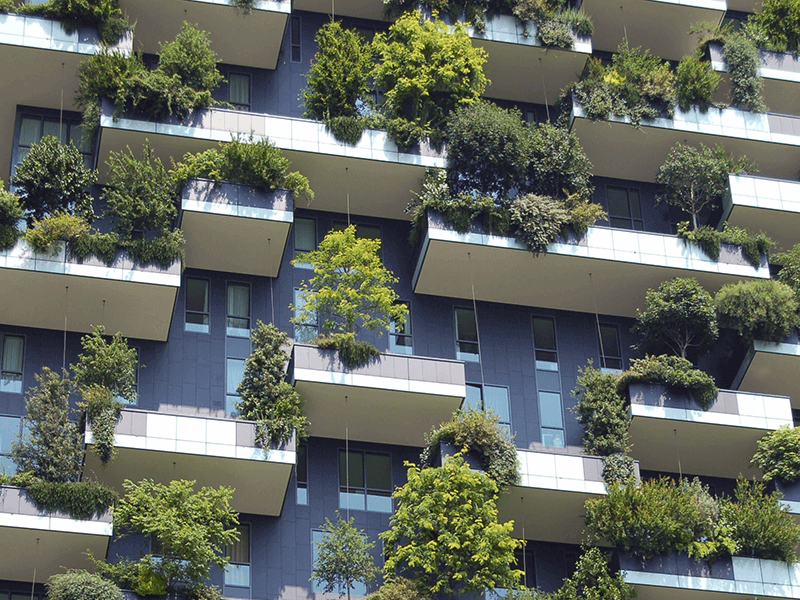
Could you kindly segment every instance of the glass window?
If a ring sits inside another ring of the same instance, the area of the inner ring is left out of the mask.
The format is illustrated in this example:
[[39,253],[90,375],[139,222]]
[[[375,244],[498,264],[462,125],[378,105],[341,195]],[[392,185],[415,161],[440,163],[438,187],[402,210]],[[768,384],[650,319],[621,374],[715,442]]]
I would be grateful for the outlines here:
[[532,318],[534,340],[536,369],[557,371],[558,367],[555,328],[554,320],[550,318],[536,317]]
[[476,362],[479,360],[479,352],[477,326],[474,310],[466,308],[454,308],[455,317],[457,358],[460,360]]
[[190,332],[205,333],[209,333],[209,281],[204,279],[187,278],[186,283],[186,301],[185,330]]
[[480,384],[468,384],[466,386],[466,397],[462,407],[467,408],[471,408],[475,410],[483,410],[482,392]]
[[411,319],[410,303],[406,302],[399,302],[399,304],[404,304],[410,309],[402,326],[394,321],[390,322],[389,341],[389,351],[400,354],[405,354],[409,355],[413,354]]
[[[294,221],[294,257],[304,253],[310,252],[316,249],[316,224],[314,219],[300,218],[296,217]],[[310,263],[297,263],[293,266],[297,268],[304,268],[311,269],[312,267]]]
[[599,329],[600,363],[601,368],[617,370],[622,370],[622,365],[621,348],[618,329],[616,325],[600,324]]
[[539,391],[538,395],[542,433],[542,442],[545,446],[561,448],[565,446],[563,417],[561,393]]
[[291,62],[296,63],[300,63],[302,58],[301,45],[301,20],[300,16],[291,16]]
[[308,481],[307,458],[307,446],[303,444],[297,446],[296,467],[297,490],[296,501],[297,505],[308,505]]
[[228,415],[235,415],[237,412],[236,405],[240,398],[237,392],[237,388],[243,377],[245,365],[245,360],[234,358],[226,358],[226,406],[225,410]]
[[249,74],[230,73],[228,77],[229,85],[229,103],[233,105],[236,110],[246,111],[250,111],[250,97],[251,79]]
[[16,472],[16,465],[11,459],[10,455],[13,442],[18,440],[21,434],[22,420],[20,417],[12,416],[0,416],[0,468],[4,474],[12,474]]
[[228,283],[227,288],[227,315],[226,324],[228,336],[243,337],[250,337],[250,287],[248,284]]
[[[295,339],[301,343],[308,343],[316,337],[318,333],[318,325],[316,321],[311,321],[303,323],[294,323],[294,329]],[[304,295],[299,289],[294,289],[294,297],[295,317],[299,314],[305,304]]]
[[226,547],[226,554],[230,557],[230,562],[225,571],[224,584],[229,586],[250,588],[250,527],[246,524],[239,524],[237,528],[239,535],[239,541],[231,545]]
[[0,369],[0,392],[15,393],[22,393],[24,353],[24,337],[13,335],[3,335],[2,356],[2,369]]
[[643,222],[641,210],[639,194],[638,190],[630,188],[607,186],[606,190],[607,195],[609,222],[612,227],[639,230],[643,230]]
[[391,489],[391,468],[389,455],[366,452],[339,450],[340,509],[365,510],[386,513],[392,513]]
[[[318,556],[318,544],[321,543],[325,535],[321,530],[314,529],[312,532],[312,570]],[[366,596],[367,592],[366,586],[361,582],[354,582],[350,592],[352,596]],[[311,584],[312,592],[319,593],[323,592],[325,585],[315,579],[311,579]],[[346,594],[347,590],[341,589],[335,591],[340,594],[340,596]]]
[[498,422],[501,427],[509,433],[511,433],[511,425],[509,395],[509,391],[507,387],[487,385],[483,387],[478,384],[468,384],[465,385],[467,393],[463,407],[478,410],[490,410],[498,416]]
[[21,163],[32,145],[39,142],[44,136],[56,136],[63,144],[72,141],[76,148],[81,152],[85,165],[89,168],[93,168],[92,140],[85,137],[78,118],[64,117],[59,118],[58,116],[48,117],[42,115],[24,114],[20,117],[20,130],[16,156],[16,164]]

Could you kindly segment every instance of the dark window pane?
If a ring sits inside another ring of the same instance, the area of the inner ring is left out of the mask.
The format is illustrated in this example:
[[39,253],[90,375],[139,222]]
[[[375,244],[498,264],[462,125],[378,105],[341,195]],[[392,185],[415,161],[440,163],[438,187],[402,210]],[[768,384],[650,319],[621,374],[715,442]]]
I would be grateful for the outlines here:
[[641,219],[642,217],[641,209],[638,190],[631,189],[627,191],[629,196],[630,208],[631,216],[635,219]]
[[626,229],[631,229],[631,223],[630,219],[621,218],[615,217],[609,217],[609,222],[611,226],[615,228]]
[[208,312],[208,280],[194,279],[187,279],[186,304],[186,310],[198,312]]
[[621,356],[619,339],[617,327],[612,325],[600,325],[600,334],[602,353],[606,356],[613,357],[617,357]]
[[533,317],[534,338],[535,348],[538,349],[556,351],[556,342],[554,321],[548,318]]
[[[455,308],[456,324],[456,334],[459,341],[478,342],[477,329],[474,312],[472,309]],[[473,352],[477,353],[477,343]],[[462,351],[470,351],[463,349],[462,347]]]
[[366,487],[372,491],[378,490],[391,491],[391,475],[390,456],[381,454],[365,453]]
[[299,218],[295,218],[294,227],[294,245],[296,252],[306,252],[313,251],[316,247],[315,221],[313,219]]
[[296,463],[297,481],[300,484],[307,484],[307,446],[303,445],[299,445],[297,448],[297,465]]
[[[349,476],[350,488],[363,489],[364,485],[363,454],[359,452],[349,452]],[[346,452],[340,449],[339,455],[340,487],[347,487],[347,474]]]
[[629,206],[627,190],[623,188],[608,187],[607,190],[608,212],[610,216],[630,218],[631,215]]

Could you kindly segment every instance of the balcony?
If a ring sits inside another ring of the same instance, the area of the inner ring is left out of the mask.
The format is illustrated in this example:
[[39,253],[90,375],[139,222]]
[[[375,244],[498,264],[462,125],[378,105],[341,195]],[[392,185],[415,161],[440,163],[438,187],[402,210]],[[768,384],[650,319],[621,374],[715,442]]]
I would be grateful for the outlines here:
[[728,245],[721,253],[719,262],[712,261],[697,246],[687,244],[675,236],[597,227],[592,227],[581,240],[560,240],[549,245],[547,254],[534,257],[522,243],[512,238],[487,234],[477,227],[466,233],[459,233],[442,221],[441,215],[429,213],[427,230],[419,252],[413,281],[415,293],[470,300],[472,296],[471,281],[475,283],[475,297],[482,301],[631,317],[636,317],[636,308],[643,307],[646,291],[673,277],[695,277],[712,294],[724,284],[746,279],[769,279],[769,271],[765,257],[757,270],[742,256],[740,248]]
[[[769,110],[779,113],[795,115],[800,115],[800,57],[789,53],[778,53],[764,50],[760,50],[760,63],[759,72],[764,81],[763,98]],[[718,43],[709,44],[712,68],[723,74],[720,87],[717,92],[717,98],[721,101],[727,101],[730,97],[730,79],[727,73],[727,65],[723,57],[722,47]],[[760,9],[760,4],[755,7]]]
[[[186,237],[186,267],[217,271],[277,277],[293,220],[292,192],[282,190],[266,193],[249,186],[226,183],[218,183],[203,179],[194,179],[186,183],[182,191],[180,225]],[[224,242],[213,245],[207,242],[213,238]]]
[[81,262],[70,256],[63,243],[58,244],[53,255],[33,251],[23,239],[10,249],[0,252],[0,303],[3,307],[3,322],[10,325],[48,329],[64,330],[87,333],[92,331],[92,326],[103,324],[109,333],[120,331],[125,337],[163,341],[167,339],[171,318],[181,279],[180,259],[167,269],[156,266],[141,266],[131,260],[122,252],[110,267],[92,256]]
[[723,202],[723,211],[718,228],[721,228],[726,221],[732,225],[747,228],[752,231],[764,231],[776,242],[778,250],[789,250],[800,241],[800,183],[754,176],[730,174],[729,179],[730,189]]
[[796,332],[782,342],[776,343],[755,340],[748,350],[731,387],[739,390],[762,394],[789,396],[792,400],[792,408],[800,408],[800,380],[796,375],[797,369],[800,365],[800,341]]
[[44,581],[52,575],[62,572],[66,569],[84,569],[92,567],[85,554],[88,549],[97,557],[105,557],[112,531],[111,516],[107,513],[100,517],[84,521],[73,519],[64,514],[44,512],[37,509],[25,490],[16,487],[0,486],[0,544],[7,549],[0,565],[0,580],[32,581],[35,573],[36,581]]
[[136,49],[142,48],[144,52],[154,54],[159,51],[159,43],[173,40],[181,28],[184,21],[198,25],[200,29],[210,32],[211,47],[217,54],[222,63],[275,70],[282,45],[286,23],[291,12],[291,2],[287,0],[256,0],[254,9],[247,16],[231,6],[231,0],[120,0],[119,5],[135,25]]
[[[734,479],[741,474],[751,476],[749,463],[756,450],[756,441],[783,425],[792,426],[791,400],[787,397],[758,395],[721,389],[716,400],[707,410],[703,410],[686,395],[670,393],[665,386],[658,384],[631,384],[629,388],[631,424],[630,431],[633,453],[642,468],[655,471],[677,472]],[[708,448],[715,448],[713,453],[708,452]]]
[[583,520],[585,500],[606,494],[602,478],[603,458],[575,454],[567,454],[568,450],[555,451],[548,449],[537,451],[517,449],[520,466],[521,483],[500,495],[498,502],[499,522],[514,520],[513,536],[522,539],[579,544],[583,541]]
[[667,554],[653,559],[643,566],[640,559],[620,553],[619,560],[622,575],[625,581],[635,586],[639,600],[718,600],[735,595],[754,597],[795,598],[800,597],[800,566],[777,561],[733,556],[720,558],[710,566],[705,561],[697,562],[685,555]]
[[368,365],[351,370],[343,365],[334,350],[324,350],[315,346],[295,344],[287,376],[305,401],[305,412],[310,422],[309,436],[344,439],[347,427],[350,440],[420,447],[424,444],[424,436],[434,426],[449,420],[455,411],[459,409],[466,394],[464,364],[459,361],[385,353]]
[[641,129],[632,128],[627,118],[613,117],[606,121],[591,121],[576,101],[571,118],[571,131],[578,136],[587,155],[594,165],[594,175],[629,179],[633,172],[640,181],[653,181],[659,168],[666,159],[670,149],[678,142],[696,146],[701,143],[713,148],[716,144],[723,145],[729,154],[737,156],[745,155],[754,162],[763,176],[794,180],[800,160],[800,117],[765,113],[753,113],[733,108],[711,108],[704,114],[695,108],[687,112],[676,109],[674,119],[663,117],[641,123]]
[[[338,19],[342,17],[353,17],[371,20],[383,20],[384,10],[384,5],[382,0],[339,0],[333,3],[327,0],[294,0],[293,4],[294,10],[298,10],[316,12],[326,14]],[[335,7],[335,13],[331,13]]]
[[716,24],[720,23],[727,8],[726,0],[583,0],[582,7],[592,18],[595,32],[592,37],[594,48],[605,51],[614,52],[626,36],[630,47],[640,46],[665,59],[679,60],[685,55],[694,54],[697,39],[687,33],[691,25],[699,21],[710,21]]
[[[0,14],[0,61],[3,65],[3,92],[0,104],[0,137],[4,142],[0,147],[0,178],[8,183],[17,106],[33,106],[58,110],[62,108],[71,110],[78,83],[77,65],[88,56],[102,49],[95,30],[86,28],[67,34],[59,22],[38,17],[9,14]],[[132,47],[132,35],[129,31],[117,44],[118,49],[129,52]]]
[[[113,118],[114,106],[104,100],[97,164],[103,177],[109,151],[124,151],[128,145],[136,151],[148,139],[152,142],[154,153],[168,164],[170,157],[180,160],[186,152],[198,152],[216,146],[219,141],[229,141],[235,135],[248,136],[252,133],[257,140],[266,136],[281,149],[290,161],[292,170],[298,170],[307,177],[316,196],[310,208],[342,213],[346,212],[349,198],[350,213],[354,214],[408,220],[404,211],[410,199],[410,190],[419,190],[427,166],[444,167],[446,162],[440,153],[425,145],[409,152],[400,151],[382,130],[366,130],[357,146],[348,146],[337,141],[326,131],[323,123],[304,119],[273,116],[214,108],[196,111],[184,121],[174,118],[158,123],[132,118]],[[381,194],[375,194],[376,181],[381,183]]]
[[[246,421],[195,416],[173,415],[125,408],[116,426],[115,443],[118,455],[103,468],[95,453],[87,451],[83,476],[96,479],[122,492],[123,479],[138,481],[146,477],[165,484],[175,479],[196,480],[198,486],[229,486],[235,489],[231,504],[235,510],[245,513],[275,516],[280,515],[288,484],[296,459],[294,439],[280,448],[262,449],[255,444],[255,423]],[[90,446],[93,442],[91,432],[87,430],[85,443]]]

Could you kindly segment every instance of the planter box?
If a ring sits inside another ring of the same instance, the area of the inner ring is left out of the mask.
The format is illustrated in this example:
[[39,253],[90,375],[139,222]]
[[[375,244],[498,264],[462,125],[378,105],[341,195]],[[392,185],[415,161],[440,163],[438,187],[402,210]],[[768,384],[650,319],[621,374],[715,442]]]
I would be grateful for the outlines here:
[[[437,450],[432,458],[432,464],[437,467],[443,466],[445,459],[454,455],[462,450],[456,445],[444,442],[440,442]],[[477,471],[484,472],[484,469],[480,459],[476,452],[470,450],[461,455],[467,465],[473,470]]]

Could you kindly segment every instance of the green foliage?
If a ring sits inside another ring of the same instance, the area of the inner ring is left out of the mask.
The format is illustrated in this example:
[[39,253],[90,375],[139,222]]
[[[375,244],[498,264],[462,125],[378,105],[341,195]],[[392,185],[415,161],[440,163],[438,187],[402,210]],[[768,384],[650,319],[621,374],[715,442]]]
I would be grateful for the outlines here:
[[530,144],[531,152],[527,168],[527,182],[520,188],[525,192],[556,198],[568,198],[572,196],[588,201],[591,196],[593,188],[590,183],[592,165],[585,153],[576,135],[565,129],[549,123],[541,123],[530,129]]
[[749,480],[739,477],[735,491],[736,501],[721,502],[721,518],[729,523],[736,543],[736,554],[757,558],[784,561],[788,563],[794,563],[798,561],[795,549],[800,541],[800,529],[789,512],[789,508],[781,503],[782,495],[778,492],[765,494],[764,483]]
[[295,431],[299,437],[304,438],[309,423],[302,410],[302,399],[292,385],[285,381],[285,369],[289,356],[284,349],[288,344],[288,336],[272,324],[265,324],[259,320],[256,327],[251,334],[251,353],[245,362],[244,375],[237,388],[237,394],[241,397],[236,406],[240,417],[257,423],[257,440],[266,451],[270,446],[288,442]]
[[691,362],[681,357],[665,355],[653,356],[647,355],[642,359],[631,359],[630,368],[619,377],[618,389],[621,394],[625,392],[629,383],[658,383],[664,385],[673,392],[688,394],[703,410],[707,410],[717,397],[719,391],[712,376],[704,372],[694,368]]
[[19,196],[25,213],[31,218],[39,219],[62,211],[89,219],[93,217],[92,200],[87,188],[96,182],[96,173],[85,167],[81,153],[72,142],[66,145],[60,143],[56,136],[44,136],[39,142],[32,145],[22,161],[15,169],[11,182]]
[[318,336],[314,341],[317,346],[324,349],[337,349],[341,362],[349,369],[353,369],[364,366],[380,356],[380,351],[372,344],[366,341],[355,339],[355,334],[346,332],[344,333],[336,333],[329,335]]
[[607,485],[618,484],[624,484],[635,478],[635,462],[633,458],[626,454],[618,453],[609,455],[604,457],[603,464],[602,478]]
[[790,52],[796,54],[800,51],[800,2],[796,0],[763,0],[760,11],[758,11],[748,19],[748,24],[754,27],[764,39],[764,45],[767,49],[779,52]]
[[316,322],[319,316],[322,323],[322,328],[328,332],[358,334],[362,328],[375,331],[380,335],[388,330],[391,322],[404,323],[408,312],[406,305],[397,303],[398,296],[391,286],[399,280],[383,264],[378,254],[381,244],[379,239],[357,238],[355,226],[351,225],[341,231],[331,230],[315,250],[298,256],[291,263],[310,263],[314,270],[314,276],[300,284],[300,291],[304,299],[304,305],[291,320],[295,323]]
[[339,22],[332,21],[320,27],[315,38],[318,48],[307,75],[308,85],[301,93],[306,116],[325,122],[336,139],[351,144],[357,143],[365,126],[359,108],[367,102],[372,54],[370,47],[357,31],[342,28]]
[[637,322],[633,328],[634,333],[642,337],[643,342],[637,346],[641,351],[653,353],[669,353],[684,358],[706,352],[718,337],[718,331],[712,297],[694,278],[676,278],[660,283],[658,290],[649,289],[646,294],[646,307],[644,311],[637,309]]
[[511,568],[514,561],[514,551],[522,542],[511,537],[513,522],[497,523],[497,487],[492,479],[480,472],[472,471],[459,455],[446,460],[443,467],[421,469],[409,464],[406,484],[395,489],[393,495],[397,508],[390,518],[390,528],[381,534],[386,555],[384,574],[406,573],[416,581],[420,591],[441,598],[453,598],[489,587],[514,587],[522,572]]
[[236,8],[242,11],[243,14],[249,14],[253,9],[255,5],[255,0],[232,0],[231,5]]
[[26,486],[27,491],[34,503],[40,510],[61,512],[75,519],[84,520],[103,515],[118,499],[118,494],[111,488],[101,483],[89,480],[79,481],[56,482],[36,480]]
[[610,571],[607,556],[597,547],[586,549],[578,560],[572,575],[564,580],[562,587],[555,594],[553,600],[581,600],[585,599],[600,600],[633,600],[637,594],[636,588],[625,581],[620,573],[612,575]]
[[529,194],[515,198],[509,205],[509,211],[510,221],[516,238],[523,242],[532,253],[536,256],[547,251],[547,246],[557,238],[565,229],[569,222],[570,216],[563,203],[549,197]]
[[759,53],[753,41],[743,33],[733,33],[727,36],[723,49],[723,53],[731,79],[731,100],[733,105],[754,112],[763,112],[768,110],[762,99],[763,79],[759,73],[760,59]]
[[422,592],[421,593],[415,581],[406,578],[397,576],[385,577],[383,583],[379,589],[367,597],[371,600],[433,600]]
[[768,481],[777,478],[789,483],[800,480],[800,428],[781,426],[780,428],[767,434],[757,442],[757,450],[752,459],[751,464],[756,466],[763,471],[763,480]]
[[758,280],[723,285],[714,299],[720,326],[724,327],[735,328],[749,345],[756,339],[772,342],[780,342],[790,335],[800,322],[798,314],[799,306],[792,289],[785,284],[774,280]]
[[583,427],[583,450],[586,454],[605,457],[616,454],[623,454],[629,452],[631,447],[628,431],[630,420],[625,399],[617,390],[618,376],[612,373],[603,373],[600,369],[595,369],[590,360],[588,366],[578,369],[577,386],[572,391],[572,395],[578,402],[569,410],[576,415],[576,419]]
[[20,233],[17,227],[18,222],[22,217],[22,205],[19,198],[14,194],[3,189],[3,183],[0,179],[0,251],[10,248],[15,244]]
[[587,199],[583,200],[573,195],[567,198],[564,203],[570,214],[570,219],[569,223],[572,227],[577,237],[582,238],[587,232],[589,227],[593,225],[600,220],[607,220],[608,216],[602,206]]
[[591,36],[594,31],[594,26],[590,16],[582,9],[565,8],[559,13],[559,17],[570,25],[571,27],[578,35],[586,37]]
[[721,247],[721,242],[740,245],[744,255],[753,266],[757,268],[761,265],[762,254],[769,258],[770,249],[774,243],[765,233],[751,234],[743,228],[732,226],[725,222],[722,232],[705,225],[691,229],[688,221],[677,223],[677,235],[685,240],[698,244],[705,254],[715,261],[719,259]]
[[543,47],[550,48],[561,48],[570,49],[573,47],[573,43],[571,23],[565,19],[559,14],[555,14],[538,19],[537,25],[537,37]]
[[135,348],[130,348],[120,332],[115,333],[108,342],[104,338],[105,326],[94,326],[92,334],[83,336],[81,340],[82,351],[79,355],[77,365],[71,365],[74,375],[75,383],[80,387],[102,387],[108,389],[114,396],[122,398],[128,401],[132,401],[136,399],[135,381],[138,364],[137,352]]
[[498,417],[494,413],[468,408],[455,413],[450,421],[443,423],[437,428],[433,428],[430,434],[426,436],[426,446],[420,457],[421,465],[425,467],[433,466],[433,461],[439,450],[440,443],[446,443],[473,453],[477,456],[484,470],[500,489],[519,483],[519,465],[516,450],[510,435],[498,425]]
[[126,493],[114,509],[114,528],[119,538],[134,533],[150,536],[158,545],[162,554],[159,561],[153,561],[151,555],[146,555],[137,561],[111,565],[102,560],[95,560],[95,565],[123,587],[130,586],[133,579],[137,586],[164,588],[160,583],[166,582],[166,590],[171,593],[183,591],[201,591],[205,586],[212,566],[223,568],[230,562],[223,549],[237,540],[238,515],[228,505],[234,490],[223,486],[219,488],[203,487],[194,491],[195,481],[175,480],[166,485],[147,480],[136,483],[126,480],[122,483]]
[[78,216],[63,212],[59,212],[41,219],[34,219],[30,228],[22,236],[35,251],[43,253],[55,253],[56,249],[53,247],[56,241],[63,241],[72,245],[91,235],[91,227],[83,217]]
[[181,84],[195,90],[212,90],[225,80],[217,68],[219,61],[216,54],[210,47],[211,41],[207,33],[201,30],[197,26],[184,21],[181,30],[173,41],[160,44],[158,69],[169,77],[178,76]]
[[197,154],[185,153],[182,163],[175,165],[175,177],[180,184],[191,178],[199,177],[208,178],[218,182],[222,181],[252,186],[266,193],[282,188],[291,190],[297,199],[302,193],[311,201],[315,195],[309,186],[307,178],[296,171],[289,172],[290,161],[284,157],[282,151],[265,138],[257,141],[251,136],[245,139],[235,137],[229,142],[219,144],[219,149],[213,148]]
[[324,584],[322,592],[329,593],[338,591],[340,598],[346,594],[349,600],[351,591],[358,581],[368,586],[375,582],[378,570],[370,553],[376,542],[370,542],[364,531],[354,527],[354,516],[345,521],[336,510],[337,519],[335,525],[327,517],[321,528],[323,536],[316,548],[317,554],[313,564],[311,578]]
[[47,583],[47,600],[123,600],[122,592],[116,585],[99,575],[82,570],[70,570],[69,572],[57,574],[50,577]]
[[118,0],[49,0],[41,4],[32,4],[16,6],[14,0],[9,0],[4,3],[0,3],[0,10],[6,11],[15,10],[24,14],[36,15],[60,21],[69,34],[84,26],[91,26],[96,27],[103,43],[109,45],[114,44],[129,27],[128,20],[119,7]]
[[777,280],[787,285],[794,290],[798,302],[800,302],[800,244],[798,244],[786,252],[776,254],[773,258],[781,267],[776,277]]
[[720,75],[713,70],[710,62],[701,60],[697,55],[687,55],[682,58],[675,71],[675,80],[678,106],[686,112],[694,105],[698,106],[705,113],[711,105],[713,96],[720,82]]
[[426,136],[431,136],[433,143],[438,145],[449,114],[459,106],[476,101],[483,93],[488,81],[483,72],[483,65],[486,61],[486,52],[481,48],[473,47],[463,23],[451,28],[439,20],[426,20],[417,12],[408,12],[392,24],[386,34],[378,33],[372,44],[377,59],[371,74],[377,87],[383,94],[382,112],[388,121],[387,131],[400,148],[407,148]]
[[66,372],[61,376],[44,366],[41,373],[34,375],[38,385],[28,391],[25,398],[26,414],[22,419],[27,435],[12,443],[11,457],[19,471],[31,471],[36,479],[57,483],[77,481],[80,477],[82,458],[81,436],[76,424],[69,420],[69,396],[72,389],[72,383],[69,379]]

